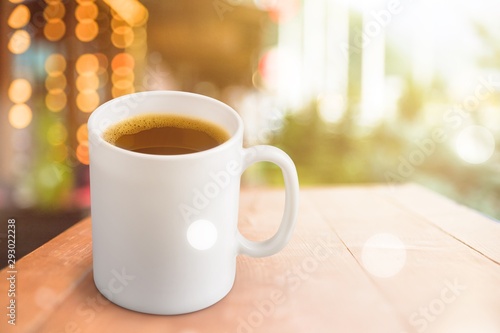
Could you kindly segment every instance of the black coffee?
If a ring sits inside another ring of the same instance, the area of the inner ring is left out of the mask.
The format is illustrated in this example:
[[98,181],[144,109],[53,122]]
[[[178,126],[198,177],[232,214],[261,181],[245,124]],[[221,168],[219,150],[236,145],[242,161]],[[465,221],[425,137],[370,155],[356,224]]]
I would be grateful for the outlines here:
[[217,125],[208,121],[196,118],[178,115],[162,114],[143,114],[122,121],[112,126],[105,131],[103,136],[106,141],[121,148],[140,153],[160,155],[174,155],[194,153],[210,149],[216,147],[229,139],[229,135],[224,129]]

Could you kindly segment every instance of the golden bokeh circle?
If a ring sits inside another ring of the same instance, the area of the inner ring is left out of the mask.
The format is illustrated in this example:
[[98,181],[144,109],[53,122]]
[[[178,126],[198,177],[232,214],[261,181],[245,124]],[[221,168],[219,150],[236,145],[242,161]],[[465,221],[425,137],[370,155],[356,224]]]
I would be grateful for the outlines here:
[[45,63],[45,69],[48,74],[55,75],[59,75],[63,74],[66,68],[67,63],[65,58],[63,55],[55,53],[56,54],[51,54],[47,59]]
[[46,21],[50,21],[54,19],[61,19],[65,16],[66,10],[64,4],[60,2],[53,1],[48,4],[45,8],[43,12],[43,17],[44,17]]
[[122,89],[118,88],[115,86],[112,87],[112,97],[114,98],[119,97],[124,95],[134,93],[135,91],[135,89],[132,85],[125,89]]
[[81,75],[87,73],[97,73],[97,72],[99,68],[99,61],[96,55],[92,54],[82,54],[78,59],[76,63],[76,67],[77,73]]
[[15,4],[19,4],[23,2],[24,1],[26,0],[8,0],[12,3]]
[[135,60],[134,59],[130,54],[124,53],[118,53],[113,59],[111,64],[113,71],[115,71],[119,68],[123,67],[134,68],[135,64]]
[[64,1],[65,0],[45,0],[45,3],[48,5],[60,3]]
[[88,131],[87,124],[85,123],[81,125],[80,125],[76,133],[77,142],[80,143],[87,142],[88,140]]
[[84,73],[78,76],[77,80],[76,81],[76,86],[78,91],[93,90],[97,90],[99,87],[99,78],[96,73],[88,72],[90,73]]
[[58,41],[65,35],[66,29],[66,25],[62,20],[58,18],[59,19],[53,19],[47,22],[44,27],[44,34],[48,41]]
[[45,102],[48,109],[53,112],[58,112],[65,108],[67,104],[67,97],[65,92],[63,91],[57,91],[53,92],[51,91],[46,95]]
[[131,88],[133,84],[133,81],[125,80],[121,79],[123,80],[119,80],[113,83],[113,85],[116,89],[121,90],[129,90],[130,86]]
[[112,44],[117,48],[126,48],[130,46],[131,46],[134,41],[134,34],[133,30],[129,27],[123,27],[118,29],[112,33],[111,38]]
[[32,110],[28,105],[24,104],[15,104],[10,108],[8,116],[9,122],[11,126],[17,129],[22,129],[27,127],[31,123],[32,119]]
[[51,155],[50,157],[53,161],[58,162],[64,162],[68,156],[68,148],[65,144],[61,144],[59,145],[53,146],[50,153]]
[[99,13],[99,11],[98,7],[95,3],[91,2],[86,2],[79,5],[78,5],[75,11],[75,16],[79,22],[87,19],[94,20],[96,19]]
[[16,30],[12,35],[9,41],[8,46],[9,51],[13,53],[14,54],[21,54],[27,51],[29,48],[31,44],[31,37],[27,31],[23,30]]
[[25,79],[16,79],[11,82],[8,90],[8,94],[10,101],[17,104],[24,103],[30,99],[32,92],[32,87],[29,81]]
[[66,141],[68,134],[66,127],[60,122],[55,122],[57,123],[52,124],[47,131],[47,140],[49,144],[53,146],[57,146],[62,144]]
[[89,155],[88,142],[81,142],[77,147],[76,152],[76,156],[78,160],[79,161],[83,164],[88,165],[89,163]]
[[30,11],[27,6],[21,4],[21,5],[16,6],[9,16],[8,20],[7,22],[9,27],[13,29],[18,29],[23,27],[27,25],[28,24],[31,17],[31,15]]
[[111,21],[111,27],[114,32],[118,28],[126,26],[130,27],[127,23],[120,18],[112,18]]
[[53,75],[49,74],[46,78],[45,82],[45,86],[48,92],[58,92],[62,91],[66,88],[67,84],[67,80],[65,76],[63,75]]
[[76,101],[77,106],[82,112],[89,113],[93,111],[99,106],[100,98],[97,92],[93,90],[86,90],[78,93]]
[[97,36],[99,32],[99,28],[97,22],[93,20],[87,19],[80,21],[77,25],[75,29],[75,33],[77,37],[80,41],[87,42],[94,40]]
[[129,67],[120,67],[114,70],[113,69],[113,74],[115,74],[119,77],[128,77],[131,75],[133,75],[133,68]]
[[113,84],[114,84],[117,82],[125,80],[126,81],[133,82],[135,78],[134,72],[131,70],[129,71],[117,71],[113,72],[111,79]]

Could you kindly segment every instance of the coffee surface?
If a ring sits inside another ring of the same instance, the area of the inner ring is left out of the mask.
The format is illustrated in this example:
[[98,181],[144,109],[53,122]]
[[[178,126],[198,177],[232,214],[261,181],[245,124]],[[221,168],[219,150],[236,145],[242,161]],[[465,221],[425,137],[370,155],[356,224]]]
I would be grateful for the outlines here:
[[229,139],[229,135],[226,130],[215,124],[202,119],[173,114],[155,114],[144,114],[129,118],[111,126],[104,132],[103,137],[106,141],[121,148],[140,153],[160,155],[174,155],[194,153],[210,149],[216,147]]

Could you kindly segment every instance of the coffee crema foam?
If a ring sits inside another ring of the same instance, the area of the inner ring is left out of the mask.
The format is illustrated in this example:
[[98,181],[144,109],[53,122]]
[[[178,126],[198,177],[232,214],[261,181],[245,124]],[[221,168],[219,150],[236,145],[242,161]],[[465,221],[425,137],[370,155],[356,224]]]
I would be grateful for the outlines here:
[[201,131],[206,133],[213,138],[220,144],[228,140],[229,138],[229,134],[219,126],[211,122],[206,121],[202,119],[174,114],[163,114],[152,113],[148,114],[143,114],[128,118],[111,126],[104,131],[103,136],[104,140],[114,145],[123,136],[136,134],[142,131],[154,128],[171,127]]
[[135,116],[121,121],[109,127],[103,134],[104,140],[118,147],[135,152],[147,154],[162,155],[174,155],[195,153],[213,148],[228,140],[230,136],[227,131],[218,125],[203,119],[176,114],[163,114],[149,113]]

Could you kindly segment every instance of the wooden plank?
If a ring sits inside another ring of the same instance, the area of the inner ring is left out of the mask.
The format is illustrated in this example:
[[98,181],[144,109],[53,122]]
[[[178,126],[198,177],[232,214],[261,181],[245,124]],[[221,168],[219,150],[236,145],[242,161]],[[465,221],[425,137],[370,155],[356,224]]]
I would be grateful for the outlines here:
[[[20,260],[16,265],[16,301],[18,308],[18,315],[15,327],[15,332],[36,332],[37,327],[44,321],[48,315],[60,307],[70,293],[80,286],[82,277],[89,273],[92,264],[91,251],[91,238],[90,219],[87,218]],[[1,271],[0,280],[0,296],[4,301],[8,291],[7,268]],[[0,332],[7,332],[7,329],[14,329],[4,320],[0,320]]]
[[[294,238],[286,250],[272,257],[255,259],[242,256],[238,258],[237,278],[231,293],[219,303],[205,310],[181,316],[150,316],[129,311],[104,301],[94,286],[90,272],[85,275],[78,289],[74,290],[65,300],[63,309],[50,314],[43,326],[37,328],[37,332],[61,332],[71,330],[86,332],[107,331],[134,332],[139,331],[163,332],[196,331],[225,332],[272,332],[276,331],[301,332],[310,330],[320,332],[336,327],[342,330],[384,332],[389,328],[396,332],[401,330],[401,324],[394,320],[395,310],[377,292],[373,292],[371,283],[362,273],[349,252],[315,213],[304,197],[301,205],[299,226]],[[274,212],[282,199],[282,191],[260,192],[243,192],[241,214],[244,218],[240,227],[245,234],[252,232],[258,224],[261,239],[271,234],[279,222],[279,215],[272,221],[267,213]],[[355,320],[360,310],[369,314],[366,321]],[[373,323],[378,323],[378,329],[373,330]]]
[[[443,332],[457,332],[459,327],[476,327],[483,322],[500,331],[500,266],[426,220],[380,194],[380,188],[374,187],[313,191],[308,193],[317,208],[340,237],[377,287],[403,314],[414,331]],[[398,197],[413,202],[419,199],[408,192],[402,195],[400,191]],[[427,203],[434,212],[439,212],[440,206],[432,201]],[[452,214],[455,206],[449,203],[441,208]],[[369,203],[374,214],[367,214],[364,203]],[[360,202],[360,209],[353,209],[353,202]],[[495,232],[500,232],[500,226],[496,226]],[[468,312],[467,318],[461,315]],[[478,232],[477,237],[484,236]]]
[[[281,253],[265,258],[238,257],[237,275],[234,287],[227,297],[210,308],[187,315],[171,316],[146,315],[121,308],[104,299],[96,289],[92,280],[90,220],[86,219],[18,262],[19,317],[15,329],[0,320],[0,332],[184,332],[251,333],[258,332],[392,332],[396,333],[431,332],[472,332],[478,327],[500,332],[500,265],[446,232],[427,218],[381,192],[385,189],[378,186],[302,189],[298,227],[291,242]],[[249,189],[242,191],[239,227],[242,233],[254,239],[262,240],[271,236],[278,227],[284,200],[283,190]],[[440,214],[440,209],[450,215],[457,211],[453,205],[440,206],[433,200],[427,202],[433,213]],[[403,202],[416,198],[413,190],[398,195]],[[7,286],[6,279],[0,279],[0,292],[5,296]],[[483,233],[477,233],[477,242],[482,244]],[[428,197],[423,190],[420,200],[425,201]],[[486,247],[495,255],[495,247]],[[0,276],[7,276],[4,269]]]
[[485,216],[467,207],[458,204],[449,199],[422,187],[414,184],[407,184],[407,185],[396,187],[389,191],[385,188],[381,188],[381,192],[388,196],[391,200],[415,215],[420,216],[484,255],[497,263],[500,263],[500,233],[499,222]]
[[[281,259],[273,264],[285,271],[291,267],[299,266],[300,262],[307,264],[314,256],[314,248],[321,244],[326,244],[336,252],[324,262],[318,262],[318,268],[310,273],[308,279],[303,282],[303,287],[292,295],[296,303],[291,302],[286,305],[286,312],[301,318],[305,326],[298,328],[298,324],[282,327],[283,332],[302,332],[307,331],[328,332],[333,329],[340,332],[400,332],[406,328],[405,323],[398,319],[397,310],[375,289],[373,284],[366,277],[353,257],[336,234],[325,222],[312,203],[307,191],[302,191],[301,198],[300,218],[295,233],[295,237],[284,253],[278,255]],[[261,240],[270,236],[277,228],[284,201],[284,196],[281,190],[269,191],[260,194],[253,213],[248,215],[253,225],[244,226],[243,230],[245,234],[257,229],[255,237],[266,234]],[[315,321],[315,327],[307,328],[313,319],[307,321],[310,312],[320,315]],[[356,313],[363,313],[364,320],[355,320]],[[263,230],[263,226],[270,226],[267,230]],[[271,268],[269,272],[276,274]],[[249,259],[251,265],[253,259]]]

